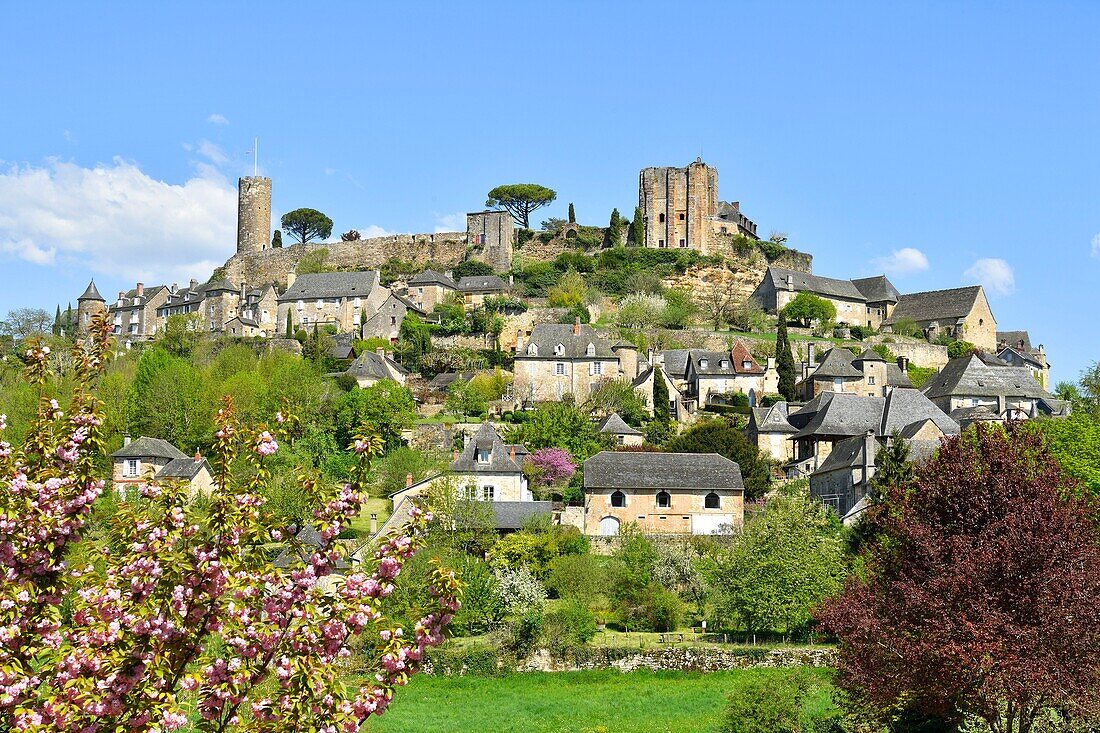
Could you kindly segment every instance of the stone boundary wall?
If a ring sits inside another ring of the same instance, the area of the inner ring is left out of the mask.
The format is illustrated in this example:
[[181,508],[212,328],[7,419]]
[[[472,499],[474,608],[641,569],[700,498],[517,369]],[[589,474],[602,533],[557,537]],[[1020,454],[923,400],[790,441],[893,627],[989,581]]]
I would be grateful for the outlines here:
[[248,252],[236,254],[225,263],[225,278],[235,284],[242,282],[257,286],[272,283],[285,288],[288,273],[293,272],[304,254],[322,249],[329,250],[325,266],[332,269],[362,270],[376,268],[388,259],[397,258],[426,265],[430,262],[440,267],[449,268],[463,261],[467,256],[466,232],[445,232],[430,234],[398,234],[346,242],[298,244],[281,248],[268,249],[261,252]]
[[[715,672],[759,668],[814,667],[827,667],[834,663],[835,650],[827,648],[726,649],[715,647],[670,647],[643,650],[613,647],[582,647],[564,658],[556,658],[546,649],[539,649],[528,659],[512,668],[498,661],[498,670],[522,672],[568,672],[607,669],[617,669],[625,673],[638,670],[698,672]],[[447,676],[460,676],[470,673],[470,669],[457,658],[452,662],[444,658],[434,664],[430,656],[423,669],[426,673]]]

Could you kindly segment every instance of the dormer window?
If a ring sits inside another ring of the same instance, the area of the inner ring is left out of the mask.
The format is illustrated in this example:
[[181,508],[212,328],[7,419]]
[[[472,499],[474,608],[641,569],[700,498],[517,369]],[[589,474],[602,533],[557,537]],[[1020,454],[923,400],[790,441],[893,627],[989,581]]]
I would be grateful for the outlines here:
[[487,464],[490,462],[491,450],[487,448],[476,448],[476,457],[477,463],[482,464]]
[[596,349],[593,343],[589,343],[586,350],[586,356],[595,356],[596,352]]
[[528,345],[527,351],[527,355],[532,356],[538,356],[538,349],[536,345],[532,343]]
[[700,360],[700,367],[704,369],[708,368],[709,364],[709,360],[704,358]]
[[559,343],[555,347],[554,351],[556,355],[563,355],[565,352],[565,348],[563,344]]
[[728,369],[730,365],[730,364],[729,360],[724,359],[720,361],[720,368],[723,369]]
[[748,360],[746,360],[742,362],[742,368],[747,370],[752,368],[752,362]]

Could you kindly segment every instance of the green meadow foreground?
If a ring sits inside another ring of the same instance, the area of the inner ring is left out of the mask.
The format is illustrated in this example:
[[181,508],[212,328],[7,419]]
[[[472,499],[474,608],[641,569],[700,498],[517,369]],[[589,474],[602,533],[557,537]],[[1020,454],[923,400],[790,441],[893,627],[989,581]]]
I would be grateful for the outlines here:
[[[591,671],[587,672],[514,674],[502,677],[415,677],[406,688],[400,691],[393,709],[367,726],[367,730],[383,733],[452,733],[510,731],[529,733],[711,733],[719,731],[724,714],[726,697],[742,680],[783,673],[779,670],[763,669],[712,673]],[[807,702],[808,708],[829,706],[827,692]]]

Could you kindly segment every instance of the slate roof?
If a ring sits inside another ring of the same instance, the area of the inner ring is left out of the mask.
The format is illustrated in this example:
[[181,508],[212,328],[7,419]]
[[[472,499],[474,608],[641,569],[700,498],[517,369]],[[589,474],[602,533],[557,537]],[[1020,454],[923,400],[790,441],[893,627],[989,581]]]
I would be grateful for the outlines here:
[[111,305],[110,309],[112,312],[122,310],[145,307],[150,299],[156,296],[162,290],[166,290],[168,286],[162,285],[145,288],[142,296],[143,302],[139,304],[134,301],[138,298],[136,288],[132,289],[123,294],[121,307],[116,303]]
[[391,293],[391,297],[397,300],[405,306],[409,310],[411,310],[422,316],[428,313],[419,305],[410,300],[403,295],[396,293]]
[[870,348],[866,348],[864,351],[853,359],[853,363],[858,362],[874,361],[881,362],[885,362],[885,359],[879,354]]
[[185,480],[189,481],[196,477],[204,467],[210,468],[205,459],[201,459],[197,461],[194,458],[186,457],[174,459],[164,466],[156,475],[157,480]]
[[458,286],[451,278],[446,275],[430,269],[428,269],[418,274],[408,281],[407,285],[411,286],[440,285],[444,287],[457,290]]
[[201,289],[205,292],[212,293],[224,291],[232,292],[236,292],[240,289],[224,278],[215,281],[206,283]]
[[894,388],[889,390],[885,398],[883,419],[878,432],[882,436],[890,436],[895,430],[903,431],[905,427],[917,422],[931,420],[946,436],[959,433],[959,425],[941,410],[917,389]]
[[975,422],[984,421],[1000,421],[1001,418],[994,412],[984,405],[977,406],[958,408],[950,412],[950,416],[962,426],[965,427]]
[[913,386],[908,374],[907,370],[903,370],[897,363],[887,363],[887,385],[908,388],[912,388]]
[[602,420],[598,427],[598,431],[602,433],[608,433],[616,435],[632,435],[641,436],[643,433],[628,425],[621,417],[618,413],[612,413]]
[[1023,350],[1031,353],[1032,349],[1029,332],[1025,330],[1015,330],[1013,331],[996,331],[996,337],[998,344],[1004,343],[1007,346],[1019,349],[1018,345],[1021,340],[1023,343]]
[[93,278],[90,282],[83,294],[78,297],[78,302],[86,300],[101,301],[105,302],[103,298],[96,287]]
[[399,374],[408,374],[407,370],[387,356],[383,356],[372,351],[359,355],[349,366],[345,372],[357,377],[381,379],[393,379],[395,372]]
[[868,302],[897,302],[900,294],[884,274],[868,278],[852,279],[852,283]]
[[687,365],[692,353],[703,351],[696,349],[672,349],[661,351],[659,354],[663,361],[663,370],[670,378],[677,379],[686,379]]
[[981,286],[970,286],[960,288],[932,291],[901,295],[890,317],[883,321],[883,325],[892,325],[903,319],[909,319],[917,322],[936,321],[952,323],[968,315],[974,306],[982,290]]
[[190,458],[166,441],[161,439],[142,436],[132,441],[127,445],[111,454],[111,458],[159,458],[171,460],[182,458]]
[[472,276],[462,277],[458,282],[458,289],[467,292],[483,291],[498,292],[502,292],[506,291],[508,286],[500,277],[493,275],[487,276]]
[[927,397],[934,399],[955,396],[996,397],[1002,396],[1050,399],[1051,395],[1039,385],[1028,368],[1007,365],[999,360],[991,363],[975,353],[969,356],[952,359],[938,373],[928,380],[922,391]]
[[854,366],[854,356],[848,349],[841,347],[834,347],[824,354],[817,369],[810,375],[810,379],[854,378],[860,378],[864,376],[862,371]]
[[824,438],[859,435],[874,429],[876,436],[889,436],[896,430],[900,431],[914,423],[931,419],[944,434],[958,434],[959,425],[916,389],[893,388],[883,397],[867,397],[845,393],[832,393],[830,398],[822,400],[819,407],[793,438]]
[[[450,467],[451,471],[457,473],[521,473],[523,458],[528,453],[523,447],[505,444],[491,422],[485,422],[471,438],[458,458],[453,461]],[[476,450],[488,448],[490,452],[488,462],[482,463],[477,460]],[[515,461],[511,457],[513,446],[516,454]]]
[[[819,474],[847,468],[851,468],[862,465],[865,442],[865,434],[860,434],[837,442],[833,447],[830,453],[815,472]],[[877,451],[872,449],[872,455],[869,460],[870,465],[874,465],[874,455]],[[875,446],[877,450],[877,440]]]
[[240,321],[243,325],[255,327],[259,327],[259,323],[256,319],[248,317],[240,316],[236,316],[228,320],[226,324],[230,323],[235,320]]
[[373,269],[365,271],[305,274],[298,276],[290,287],[278,298],[279,302],[328,298],[367,297],[379,282],[379,273]]
[[796,292],[806,291],[817,294],[864,302],[866,298],[851,280],[833,279],[775,266],[771,266],[768,270],[776,290],[785,290],[787,286],[787,276],[791,276],[793,280],[793,287]]
[[[517,353],[517,358],[559,359],[586,358],[589,343],[595,345],[595,357],[606,359],[617,358],[613,351],[611,342],[599,336],[593,327],[587,324],[580,324],[578,335],[573,333],[574,324],[563,324],[543,323],[534,326],[530,337],[522,351]],[[559,344],[564,345],[564,353],[559,355],[555,354],[555,347]],[[528,348],[533,343],[537,349],[537,355],[529,355]]]
[[767,407],[761,407],[753,408],[752,415],[758,433],[775,432],[793,433],[798,431],[789,421],[788,416],[789,407],[787,402],[781,401]]
[[588,459],[583,466],[585,488],[680,489],[743,489],[743,480],[738,464],[718,454],[614,452],[604,451]]
[[490,503],[494,516],[494,527],[499,530],[514,530],[522,528],[528,520],[535,516],[544,515],[549,516],[552,512],[552,501],[494,501]]
[[1003,355],[1007,353],[1014,355],[1020,360],[1033,365],[1038,368],[1044,368],[1047,366],[1037,358],[1030,352],[1022,351],[1016,348],[1010,346],[1006,346],[998,353],[998,357],[1004,361],[1011,363],[1011,359],[1006,359]]

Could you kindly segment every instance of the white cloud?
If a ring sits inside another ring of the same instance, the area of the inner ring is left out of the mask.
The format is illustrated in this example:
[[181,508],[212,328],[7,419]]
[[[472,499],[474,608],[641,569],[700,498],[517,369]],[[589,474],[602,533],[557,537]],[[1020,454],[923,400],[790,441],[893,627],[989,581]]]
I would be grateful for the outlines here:
[[435,233],[450,232],[462,232],[466,231],[466,212],[457,212],[450,214],[435,214],[436,224],[434,231]]
[[51,158],[45,166],[14,166],[0,172],[0,258],[11,255],[39,265],[69,264],[96,272],[148,283],[186,282],[190,277],[202,278],[235,251],[236,188],[209,165],[197,165],[197,175],[179,185],[152,178],[130,162],[116,158],[110,163],[87,168]]
[[874,268],[882,271],[889,275],[902,276],[922,272],[929,269],[929,263],[925,254],[916,248],[907,247],[892,252],[890,256],[877,258],[871,261]]
[[214,165],[219,166],[223,165],[229,161],[229,157],[224,152],[218,145],[206,139],[201,139],[197,147],[196,152],[210,160]]
[[352,227],[360,233],[362,239],[367,239],[386,236],[391,236],[396,233],[387,230],[380,226],[371,224],[365,227]]
[[1001,295],[1011,295],[1015,289],[1014,273],[1012,268],[1004,259],[990,258],[976,260],[973,265],[964,272],[964,276],[970,280],[976,281],[985,287],[985,289]]
[[218,125],[228,125],[229,121],[226,117],[218,113],[213,113],[207,118],[207,122]]
[[1098,234],[1093,237],[1091,244],[1091,255],[1096,258],[1100,258],[1100,234]]

